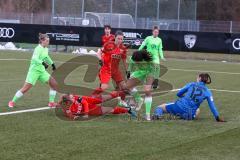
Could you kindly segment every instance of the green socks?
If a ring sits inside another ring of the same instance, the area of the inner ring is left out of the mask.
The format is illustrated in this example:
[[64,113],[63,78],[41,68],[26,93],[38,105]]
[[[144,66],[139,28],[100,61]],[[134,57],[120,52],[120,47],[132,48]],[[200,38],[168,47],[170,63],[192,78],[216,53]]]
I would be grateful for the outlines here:
[[19,89],[19,92],[18,90],[12,100],[15,104],[23,95],[23,94]]
[[151,111],[152,100],[152,96],[147,96],[149,97],[145,97],[145,103],[146,111],[146,115],[150,115]]
[[[54,102],[56,95],[56,91],[51,89],[50,88],[49,95],[49,102]],[[19,92],[18,90],[12,100],[15,104],[23,95],[23,94],[19,89]]]
[[56,95],[56,91],[52,89],[50,89],[49,94],[49,102],[54,102]]

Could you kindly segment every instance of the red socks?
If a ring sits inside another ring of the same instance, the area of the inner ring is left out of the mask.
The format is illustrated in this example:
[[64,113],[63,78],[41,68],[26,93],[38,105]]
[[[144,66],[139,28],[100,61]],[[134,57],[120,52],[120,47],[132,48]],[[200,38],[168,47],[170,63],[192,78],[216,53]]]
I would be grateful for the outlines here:
[[121,114],[128,113],[128,109],[121,107],[115,107],[112,112],[112,114]]

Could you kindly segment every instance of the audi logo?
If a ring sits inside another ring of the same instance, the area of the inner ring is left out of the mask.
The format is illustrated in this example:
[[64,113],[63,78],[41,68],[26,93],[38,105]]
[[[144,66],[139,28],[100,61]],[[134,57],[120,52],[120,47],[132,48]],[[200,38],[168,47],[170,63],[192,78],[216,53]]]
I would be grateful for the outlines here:
[[0,38],[10,38],[14,37],[15,33],[15,32],[13,28],[7,28],[3,27],[2,29],[0,26]]

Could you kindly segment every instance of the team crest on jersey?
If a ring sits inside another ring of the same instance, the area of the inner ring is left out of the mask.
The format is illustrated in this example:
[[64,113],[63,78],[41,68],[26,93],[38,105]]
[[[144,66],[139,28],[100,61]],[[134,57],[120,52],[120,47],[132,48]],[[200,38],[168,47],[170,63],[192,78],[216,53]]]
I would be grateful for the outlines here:
[[194,47],[197,40],[197,36],[195,35],[189,34],[184,36],[184,41],[187,48],[190,49]]

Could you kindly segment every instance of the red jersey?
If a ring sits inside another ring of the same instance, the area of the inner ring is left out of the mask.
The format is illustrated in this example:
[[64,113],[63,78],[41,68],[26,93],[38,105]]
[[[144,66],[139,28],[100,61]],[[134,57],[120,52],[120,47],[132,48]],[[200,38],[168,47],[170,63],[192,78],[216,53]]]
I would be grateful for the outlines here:
[[110,41],[114,42],[115,40],[115,36],[112,34],[111,33],[108,37],[107,35],[102,36],[102,45],[103,45],[108,42]]
[[[74,95],[74,99],[73,102],[69,108],[69,110],[70,110],[72,114],[89,114],[91,108],[91,112],[95,106],[96,109],[96,104],[98,104],[102,103],[102,100],[98,98],[94,98],[86,96],[82,96],[82,98],[78,97],[80,96]],[[80,101],[79,103],[79,99],[81,99]]]
[[102,53],[103,51],[102,57],[103,65],[102,67],[107,70],[112,72],[119,69],[119,64],[121,60],[123,60],[125,61],[127,57],[126,52],[121,49],[123,47],[119,46],[116,46],[114,42],[107,42],[103,47]]
[[70,109],[71,113],[76,114],[81,114],[84,109],[86,110],[86,107],[89,107],[84,103],[81,102],[86,102],[82,99],[80,103],[79,100],[80,97],[75,95],[73,99],[73,101],[70,107],[69,106],[69,111]]

